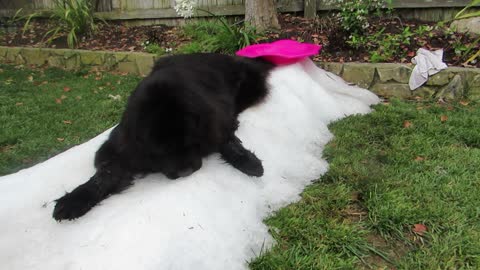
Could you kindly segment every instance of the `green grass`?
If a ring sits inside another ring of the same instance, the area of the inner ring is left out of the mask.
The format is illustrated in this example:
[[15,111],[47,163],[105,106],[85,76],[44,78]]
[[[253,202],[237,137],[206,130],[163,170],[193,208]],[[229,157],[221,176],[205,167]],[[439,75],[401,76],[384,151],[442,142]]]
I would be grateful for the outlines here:
[[38,69],[34,70],[6,65],[0,65],[0,175],[9,174],[44,160],[75,145],[79,144],[91,138],[117,123],[128,96],[139,81],[139,77],[114,75],[106,73],[68,72],[57,69]]
[[[352,116],[329,125],[336,138],[328,144],[324,153],[330,164],[330,169],[320,180],[307,188],[302,195],[302,200],[278,211],[275,215],[266,220],[278,244],[249,264],[254,269],[480,269],[480,105],[476,103],[450,104],[439,105],[433,102],[407,102],[395,101],[388,105],[377,105],[373,113],[365,116]],[[415,224],[426,225],[426,232],[412,230]]]

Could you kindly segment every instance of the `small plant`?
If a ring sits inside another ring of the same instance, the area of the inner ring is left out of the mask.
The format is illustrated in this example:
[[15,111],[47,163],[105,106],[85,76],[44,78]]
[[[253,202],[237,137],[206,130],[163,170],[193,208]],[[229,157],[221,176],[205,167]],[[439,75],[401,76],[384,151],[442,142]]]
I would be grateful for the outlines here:
[[259,37],[256,33],[256,29],[247,25],[242,21],[231,24],[223,17],[218,16],[209,11],[195,7],[195,1],[189,0],[177,0],[174,8],[178,14],[186,19],[192,17],[195,10],[206,13],[215,19],[212,21],[203,21],[191,24],[187,24],[184,28],[185,35],[191,38],[193,44],[183,46],[179,49],[182,53],[205,52],[215,52],[232,54],[236,51],[257,41]]
[[171,48],[165,48],[156,43],[153,43],[147,40],[148,41],[143,42],[141,45],[146,52],[158,55],[159,56],[161,56],[167,54],[172,53],[173,49]]
[[[79,40],[79,36],[85,34],[89,34],[96,31],[98,27],[95,21],[97,19],[94,14],[90,0],[53,0],[54,5],[50,19],[55,22],[54,27],[48,31],[44,36],[48,38],[47,43],[63,35],[67,35],[67,43],[70,48],[73,48]],[[18,16],[22,10],[20,9],[15,15],[14,20],[26,20],[24,27],[24,32],[27,29],[32,19],[40,17],[42,13],[34,13],[28,16]]]
[[407,51],[405,46],[410,45],[411,38],[414,34],[411,32],[409,26],[403,29],[402,33],[398,34],[386,34],[378,41],[378,45],[377,49],[371,52],[371,62],[379,62],[392,59],[395,56],[402,58],[406,57]]
[[430,37],[434,36],[432,32],[434,28],[431,26],[425,25],[421,25],[414,31],[415,35],[420,36],[425,36],[423,35],[428,34],[429,38]]
[[349,33],[354,34],[362,34],[370,25],[368,21],[370,16],[381,16],[385,10],[388,12],[390,11],[390,7],[392,0],[338,0],[341,4],[340,9],[338,16],[340,20],[343,29]]
[[[459,19],[463,19],[467,18],[476,17],[480,16],[480,11],[476,11],[470,12],[465,14],[466,11],[473,7],[480,5],[480,0],[472,0],[466,7],[459,12],[458,12],[454,18],[455,20]],[[480,38],[479,38],[475,40],[475,41],[466,51],[463,55],[463,58],[467,58],[465,57],[470,53],[473,48],[478,46],[480,43]],[[465,64],[469,64],[469,63],[477,61],[476,59],[480,57],[480,48],[476,53],[469,57],[464,63]]]
[[185,45],[180,48],[180,52],[186,53],[201,52],[215,52],[231,54],[244,47],[256,42],[259,37],[256,33],[255,29],[240,22],[232,24],[228,24],[224,18],[217,18],[213,21],[204,21],[188,24],[184,28],[184,34],[192,39],[191,45],[189,44]]
[[405,57],[407,52],[406,47],[408,45],[410,45],[411,37],[415,34],[411,32],[410,27],[405,27],[401,33],[397,34],[385,34],[385,29],[384,28],[372,35],[368,36],[364,36],[356,34],[352,35],[347,42],[352,48],[357,49],[366,49],[370,54],[370,62],[381,62],[389,60],[396,56],[399,57]]

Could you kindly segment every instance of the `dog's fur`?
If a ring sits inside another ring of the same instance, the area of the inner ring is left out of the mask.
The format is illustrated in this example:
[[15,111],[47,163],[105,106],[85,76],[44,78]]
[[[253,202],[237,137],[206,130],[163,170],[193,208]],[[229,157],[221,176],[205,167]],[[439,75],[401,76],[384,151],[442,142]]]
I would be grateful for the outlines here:
[[110,195],[120,192],[131,184],[135,176],[155,172],[161,172],[171,179],[189,175],[202,166],[202,158],[214,152],[219,152],[224,160],[247,175],[256,176],[263,176],[263,168],[260,160],[251,152],[243,147],[240,140],[234,134],[238,126],[237,117],[239,113],[261,101],[268,93],[266,79],[273,65],[262,60],[227,56],[216,54],[193,54],[162,58],[155,65],[152,71],[137,87],[130,97],[125,111],[119,124],[112,131],[108,139],[97,152],[95,158],[96,173],[86,182],[56,201],[53,217],[57,220],[74,219],[83,215],[98,203]]

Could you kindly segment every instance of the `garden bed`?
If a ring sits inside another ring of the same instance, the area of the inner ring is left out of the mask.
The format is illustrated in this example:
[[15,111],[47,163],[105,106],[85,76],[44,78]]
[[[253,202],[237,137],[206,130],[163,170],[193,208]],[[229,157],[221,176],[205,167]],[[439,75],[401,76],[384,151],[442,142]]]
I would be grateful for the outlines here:
[[[306,19],[290,14],[281,14],[279,18],[283,29],[278,32],[269,32],[265,36],[257,38],[259,42],[265,42],[285,38],[325,45],[323,51],[315,60],[325,62],[386,62],[409,63],[419,48],[423,47],[431,50],[444,49],[444,61],[450,66],[460,66],[464,63],[468,56],[480,49],[480,42],[467,34],[455,33],[445,27],[441,27],[434,23],[388,17],[371,19],[365,37],[372,37],[384,40],[374,47],[370,47],[369,40],[349,42],[349,35],[341,30],[335,20],[330,17],[324,17],[313,20]],[[162,50],[161,54],[167,51],[173,53],[178,52],[183,45],[188,44],[191,40],[180,27],[173,27],[162,25],[129,27],[115,23],[109,23],[108,25],[100,24],[99,29],[94,35],[81,37],[77,49],[113,51],[148,52],[146,42],[158,45]],[[65,36],[56,40],[49,44],[45,44],[44,34],[49,30],[48,22],[36,22],[23,34],[20,26],[17,31],[9,31],[0,37],[0,46],[17,46],[63,48],[67,48]],[[480,67],[480,61],[475,60],[467,64],[472,67]]]

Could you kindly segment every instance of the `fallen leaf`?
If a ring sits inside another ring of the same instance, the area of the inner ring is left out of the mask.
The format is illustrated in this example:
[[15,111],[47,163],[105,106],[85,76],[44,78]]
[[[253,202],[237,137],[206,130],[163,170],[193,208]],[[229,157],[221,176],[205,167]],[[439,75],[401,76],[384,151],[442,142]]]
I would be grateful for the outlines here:
[[414,227],[412,229],[413,232],[417,234],[422,235],[427,231],[427,227],[425,225],[421,224],[414,224]]
[[68,92],[72,89],[68,87],[64,87],[63,90],[64,92]]
[[62,142],[66,139],[63,138],[57,138],[57,141]]
[[56,98],[55,101],[57,104],[61,104],[62,102],[62,100],[58,98]]
[[426,159],[424,157],[418,156],[415,158],[415,161],[423,161]]
[[407,121],[404,121],[403,126],[405,128],[411,128],[413,124],[409,121],[405,120]]
[[67,98],[67,96],[63,95],[59,98],[61,98],[63,100]]
[[448,120],[448,116],[444,115],[443,114],[440,118],[441,122],[446,122]]
[[461,101],[458,103],[464,106],[468,106],[469,104],[469,102],[465,101]]
[[31,76],[27,76],[29,77],[27,78],[29,82],[33,82],[33,76],[29,75]]
[[63,123],[66,124],[72,124],[72,121],[68,120],[64,120]]
[[114,100],[121,100],[121,96],[119,95],[115,95],[115,96],[111,94],[109,94],[108,97]]
[[415,55],[415,52],[413,51],[409,51],[411,52],[408,52],[407,56],[412,57],[416,56]]
[[14,105],[18,106],[22,106],[23,104],[23,102],[18,102]]

